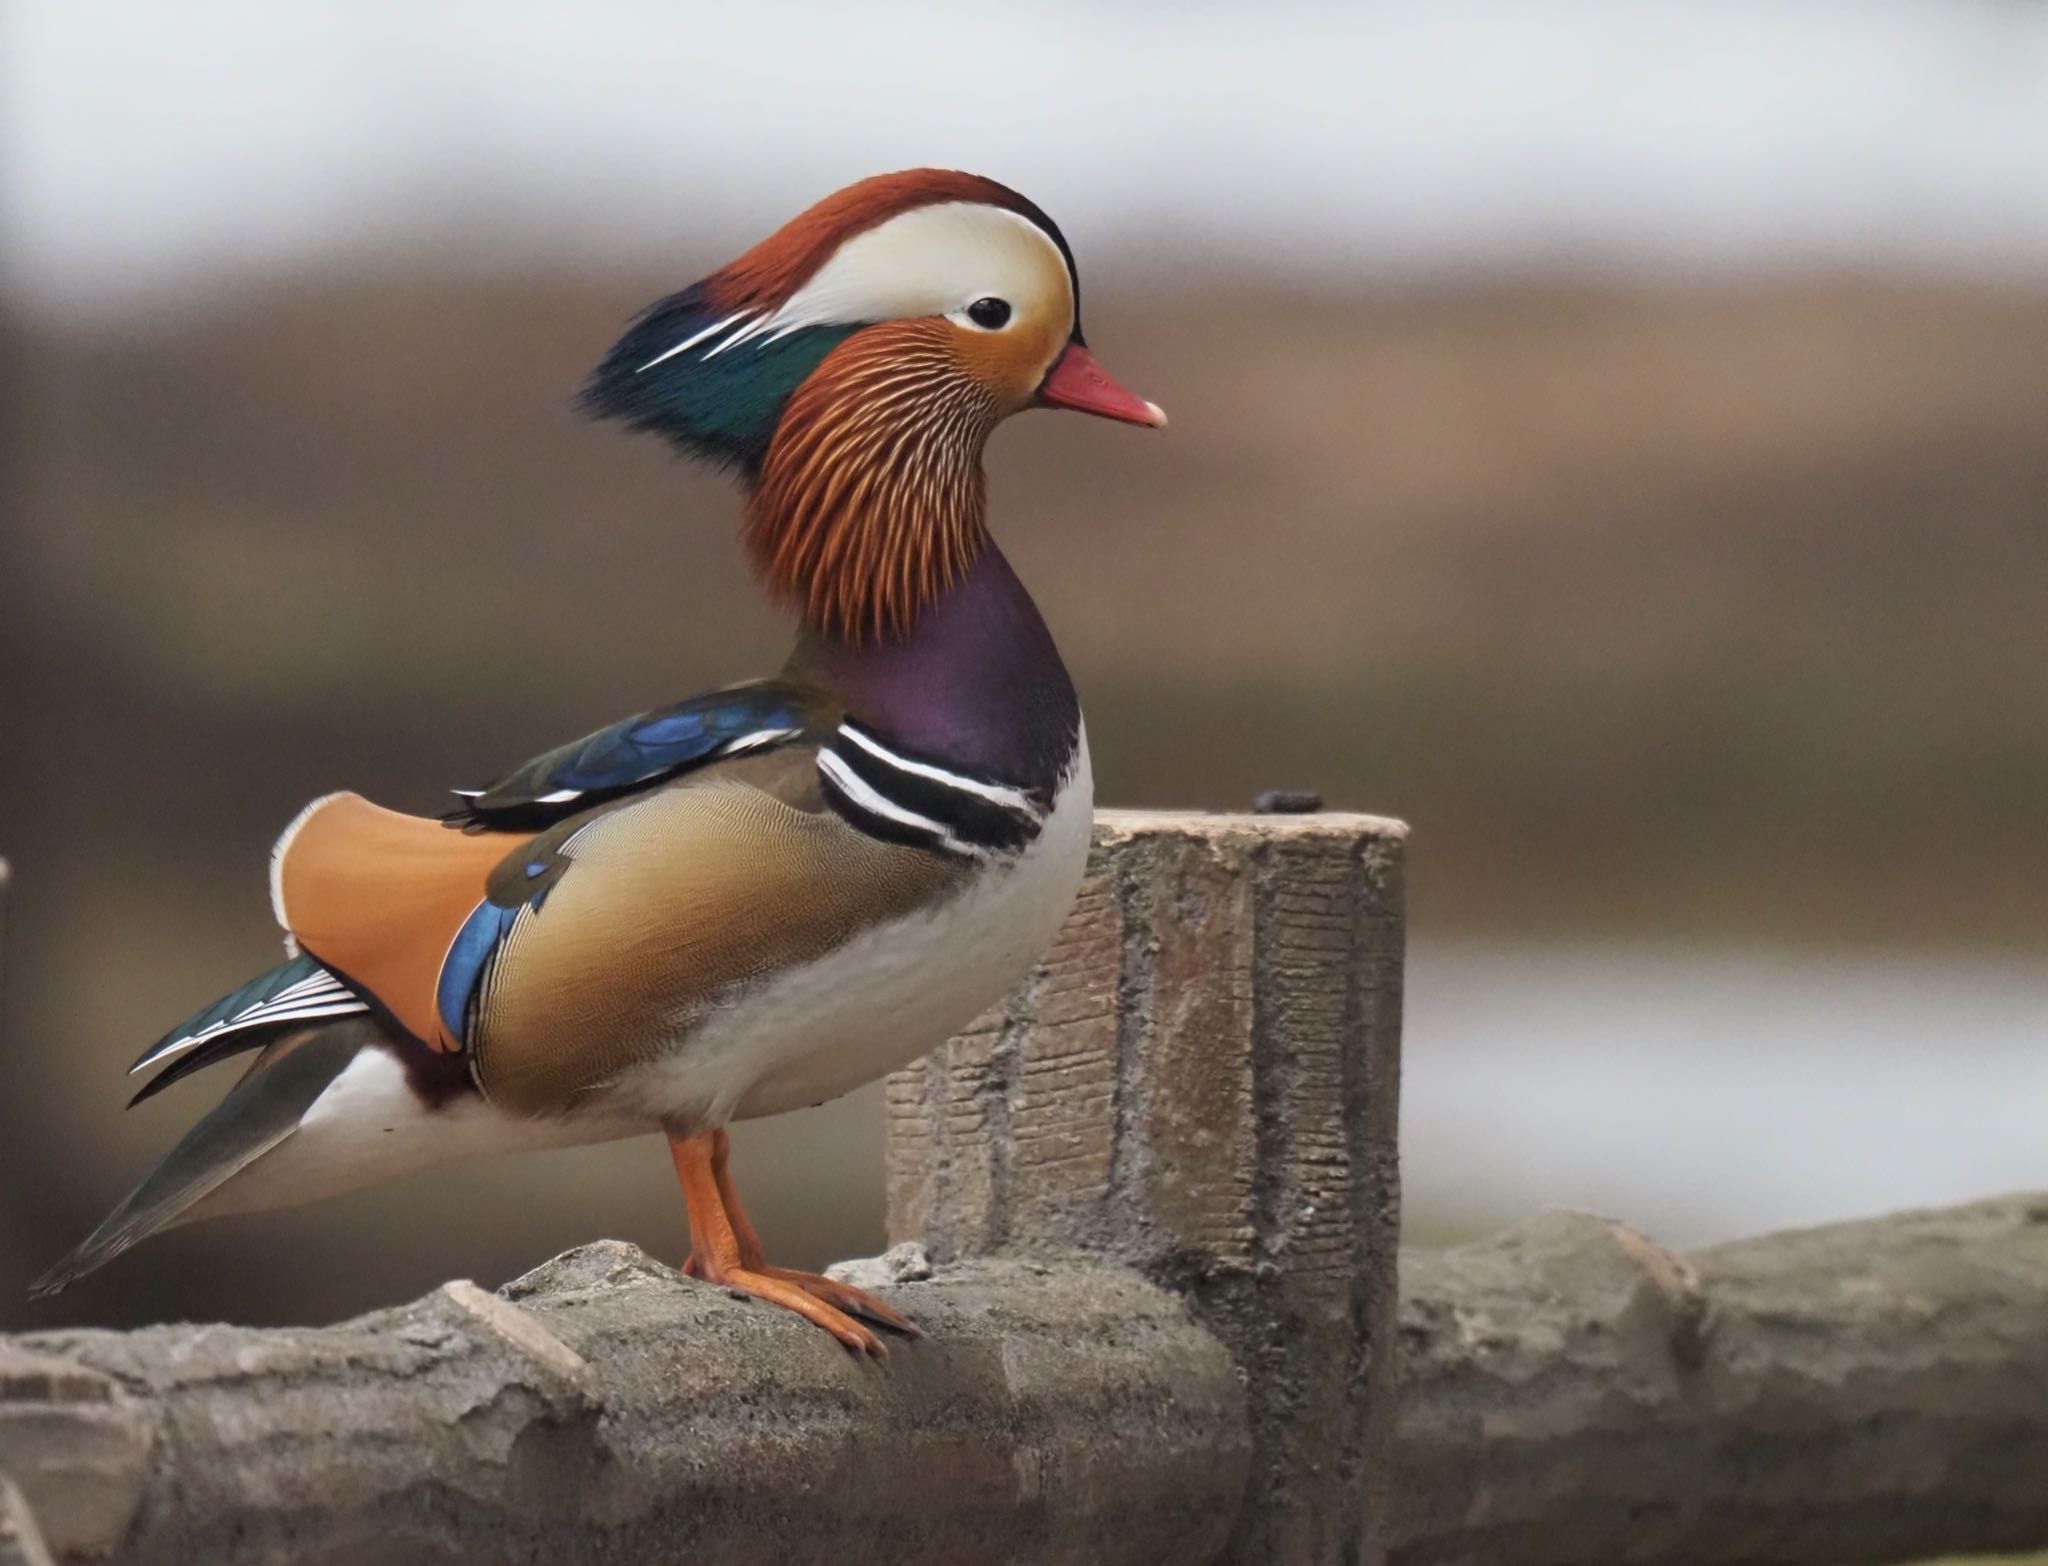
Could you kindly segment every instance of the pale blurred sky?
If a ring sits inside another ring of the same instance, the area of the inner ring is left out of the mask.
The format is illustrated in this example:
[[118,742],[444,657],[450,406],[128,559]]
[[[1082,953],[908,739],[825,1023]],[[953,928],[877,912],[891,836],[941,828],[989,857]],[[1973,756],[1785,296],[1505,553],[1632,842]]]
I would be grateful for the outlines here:
[[1270,265],[1328,273],[1569,265],[1621,270],[1820,263],[1952,267],[2048,276],[2048,6],[2020,0],[1615,0],[1611,3],[1028,5],[746,3],[382,3],[378,0],[11,0],[0,45],[0,245],[14,286],[49,304],[118,301],[333,251],[426,240],[515,262],[600,255],[704,265],[850,177],[917,162],[964,165],[1014,183],[1055,212],[1083,253],[1144,253],[1157,265]]

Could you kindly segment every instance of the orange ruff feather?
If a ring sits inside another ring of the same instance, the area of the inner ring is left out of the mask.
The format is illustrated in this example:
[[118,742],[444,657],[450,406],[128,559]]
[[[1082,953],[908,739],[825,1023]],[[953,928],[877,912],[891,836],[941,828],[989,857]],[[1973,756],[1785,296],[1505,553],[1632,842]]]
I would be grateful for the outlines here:
[[315,803],[277,846],[274,886],[277,916],[303,949],[375,996],[409,1032],[439,1051],[460,1048],[443,1030],[436,1006],[436,988],[443,959],[462,924],[483,897],[490,871],[527,838],[522,833],[452,833],[439,822],[386,810],[354,794],[342,792]]
[[809,623],[855,643],[900,633],[920,609],[958,581],[985,542],[985,482],[979,457],[1000,412],[995,396],[962,365],[955,331],[942,320],[907,320],[868,328],[840,344],[790,398],[749,501],[744,542],[769,591],[801,605]]

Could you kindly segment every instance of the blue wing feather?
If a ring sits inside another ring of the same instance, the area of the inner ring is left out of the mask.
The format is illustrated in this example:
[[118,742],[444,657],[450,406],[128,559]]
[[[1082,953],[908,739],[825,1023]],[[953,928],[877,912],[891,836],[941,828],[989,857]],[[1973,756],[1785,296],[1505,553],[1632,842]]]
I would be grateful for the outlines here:
[[783,681],[764,681],[735,687],[637,715],[535,758],[483,791],[469,796],[444,819],[467,828],[538,830],[600,802],[667,779],[733,751],[784,742],[811,728],[815,695]]
[[506,907],[487,900],[480,902],[458,931],[442,964],[437,983],[436,1006],[443,1026],[454,1040],[467,1044],[468,1020],[474,995],[487,967],[521,910],[520,906]]

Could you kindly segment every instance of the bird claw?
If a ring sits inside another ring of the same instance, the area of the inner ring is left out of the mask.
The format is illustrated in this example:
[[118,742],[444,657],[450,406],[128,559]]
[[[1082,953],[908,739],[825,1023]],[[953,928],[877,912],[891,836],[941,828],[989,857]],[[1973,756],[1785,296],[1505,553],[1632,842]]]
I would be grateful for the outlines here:
[[771,1266],[759,1269],[767,1275],[793,1284],[824,1303],[847,1315],[860,1317],[912,1339],[921,1339],[924,1335],[917,1326],[892,1308],[860,1288],[816,1274]]
[[679,1269],[685,1276],[714,1284],[737,1298],[755,1298],[787,1308],[834,1335],[844,1346],[876,1358],[886,1358],[887,1347],[862,1320],[916,1340],[923,1337],[921,1330],[895,1310],[858,1288],[816,1274],[764,1264],[754,1267],[717,1268],[694,1252]]
[[859,1318],[909,1337],[923,1336],[912,1323],[859,1288],[812,1273],[772,1266],[765,1261],[758,1237],[740,1209],[725,1170],[730,1143],[723,1129],[690,1137],[670,1137],[670,1146],[690,1213],[693,1244],[680,1272],[685,1276],[787,1308],[829,1332],[847,1347],[877,1358],[886,1356],[885,1344]]
[[739,1297],[753,1297],[791,1310],[834,1336],[848,1348],[875,1358],[886,1358],[887,1348],[873,1332],[846,1312],[793,1280],[807,1275],[789,1275],[786,1269],[765,1268],[759,1271],[743,1268],[719,1269],[716,1275],[695,1255],[684,1268],[685,1274],[705,1280]]

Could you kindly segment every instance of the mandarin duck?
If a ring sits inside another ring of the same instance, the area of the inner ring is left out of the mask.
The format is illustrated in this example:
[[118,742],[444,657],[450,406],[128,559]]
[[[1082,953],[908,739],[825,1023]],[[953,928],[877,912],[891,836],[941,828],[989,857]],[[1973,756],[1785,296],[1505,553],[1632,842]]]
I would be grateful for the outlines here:
[[318,798],[289,825],[270,856],[270,896],[289,959],[171,1030],[133,1069],[162,1068],[133,1102],[221,1059],[256,1051],[242,1078],[86,1240],[33,1288],[49,1294],[174,1223],[303,1202],[448,1159],[660,1132],[670,1146],[692,1233],[685,1273],[796,1311],[856,1350],[882,1351],[870,1324],[912,1333],[903,1317],[858,1289],[767,1263],[729,1175],[727,1124],[841,1096],[933,1047],[1006,992],[1047,945],[1076,895],[1089,839],[1093,784],[1075,688],[1036,606],[987,531],[982,448],[998,422],[1028,407],[1068,408],[1155,428],[1165,416],[1107,376],[1083,344],[1073,252],[1049,216],[1014,190],[965,172],[915,170],[868,179],[828,197],[719,271],[642,312],[587,380],[580,406],[738,473],[744,492],[743,545],[766,591],[801,618],[795,648],[781,673],[636,715],[533,759],[436,820],[399,814],[349,792]]

